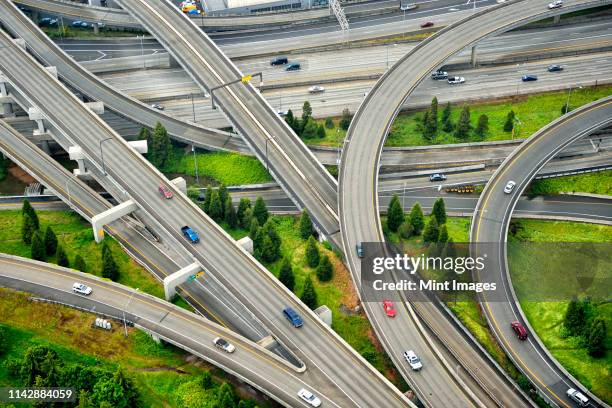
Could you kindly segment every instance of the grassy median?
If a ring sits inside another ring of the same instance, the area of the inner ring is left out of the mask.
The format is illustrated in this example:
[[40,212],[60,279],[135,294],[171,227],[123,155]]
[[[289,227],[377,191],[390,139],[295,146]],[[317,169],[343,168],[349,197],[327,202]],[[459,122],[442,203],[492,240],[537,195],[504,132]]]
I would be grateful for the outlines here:
[[534,180],[530,185],[527,191],[527,195],[546,195],[562,193],[572,193],[576,192],[607,195],[612,195],[612,170],[568,176],[537,180]]

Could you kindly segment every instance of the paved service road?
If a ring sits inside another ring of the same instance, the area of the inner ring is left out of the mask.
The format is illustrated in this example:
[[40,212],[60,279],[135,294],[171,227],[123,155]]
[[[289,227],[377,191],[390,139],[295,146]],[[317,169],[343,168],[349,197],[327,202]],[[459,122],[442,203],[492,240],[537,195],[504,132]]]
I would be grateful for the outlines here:
[[[390,407],[405,406],[409,402],[394,386],[372,367],[290,292],[270,273],[243,249],[193,203],[135,151],[54,78],[3,33],[0,37],[0,69],[15,88],[36,106],[43,109],[46,118],[70,140],[82,148],[89,160],[100,167],[102,140],[109,139],[104,144],[104,162],[107,175],[136,202],[141,209],[154,218],[159,227],[170,233],[183,248],[188,251],[207,273],[212,274],[240,300],[273,334],[275,339],[307,365],[307,370],[316,383],[315,392],[326,395],[340,406],[379,406]],[[281,313],[288,305],[298,310],[304,320],[304,326],[298,330],[291,327]],[[187,241],[179,231],[182,225],[189,225],[200,233],[201,242],[195,245]],[[173,200],[163,200],[157,191],[159,184],[165,184],[174,194]]]
[[[547,354],[544,347],[532,329],[528,341],[523,342],[518,340],[509,326],[509,322],[519,320],[528,325],[513,291],[506,256],[506,243],[509,223],[520,196],[538,171],[559,151],[577,139],[612,123],[612,97],[608,97],[571,112],[545,127],[527,140],[511,154],[497,170],[483,191],[477,206],[472,224],[471,237],[476,256],[486,250],[490,261],[487,267],[491,269],[487,276],[494,279],[502,290],[506,301],[488,301],[486,292],[482,293],[481,301],[489,323],[501,344],[520,370],[529,378],[538,389],[557,405],[570,408],[576,405],[564,393],[569,387],[584,389],[575,379],[565,372],[557,362]],[[513,180],[517,183],[511,194],[504,194],[504,188],[507,180]],[[496,243],[495,247],[488,244],[486,249],[478,243]],[[612,217],[612,208],[608,207],[607,217]],[[588,207],[583,210],[589,211]]]

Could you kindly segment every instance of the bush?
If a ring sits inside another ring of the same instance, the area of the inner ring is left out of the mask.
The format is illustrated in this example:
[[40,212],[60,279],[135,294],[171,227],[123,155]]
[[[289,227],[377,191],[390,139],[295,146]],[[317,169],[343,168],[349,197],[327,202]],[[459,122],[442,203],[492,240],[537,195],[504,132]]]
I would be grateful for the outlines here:
[[318,266],[320,260],[320,256],[318,248],[316,244],[314,237],[310,236],[307,242],[306,253],[306,262],[309,267],[314,268]]
[[47,226],[46,231],[45,229],[44,242],[45,250],[47,255],[50,256],[56,253],[58,245],[58,241],[56,236],[51,226]]
[[413,234],[414,233],[414,229],[412,225],[409,221],[404,221],[401,225],[398,230],[398,232],[401,238],[406,239],[410,238]]
[[325,123],[325,127],[329,129],[333,129],[334,128],[334,124],[332,119],[330,118],[326,118]]
[[306,139],[311,139],[316,138],[318,137],[318,133],[319,127],[316,122],[312,119],[308,118],[306,122],[304,122],[303,132],[302,130],[301,136]]
[[312,309],[316,308],[318,304],[318,299],[317,294],[312,281],[310,275],[308,275],[305,281],[303,290],[300,298],[305,305]]
[[325,138],[326,134],[324,125],[320,124],[317,129],[317,137],[321,139]]
[[318,279],[322,282],[326,282],[331,280],[333,276],[333,267],[327,255],[323,255],[320,261],[316,271]]

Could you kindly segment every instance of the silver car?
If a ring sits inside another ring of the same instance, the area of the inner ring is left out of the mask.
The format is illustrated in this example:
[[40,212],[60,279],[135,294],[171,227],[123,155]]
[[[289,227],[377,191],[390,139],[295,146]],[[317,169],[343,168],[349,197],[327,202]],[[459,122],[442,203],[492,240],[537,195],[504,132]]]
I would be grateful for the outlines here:
[[510,180],[510,182],[509,180],[504,188],[504,193],[509,194],[512,192],[516,184],[514,181]]
[[319,407],[321,404],[321,400],[313,394],[307,390],[303,388],[302,388],[297,393],[299,397],[310,405],[314,407]]
[[326,89],[322,86],[316,85],[308,88],[308,92],[312,94],[321,93],[323,93],[325,90]]

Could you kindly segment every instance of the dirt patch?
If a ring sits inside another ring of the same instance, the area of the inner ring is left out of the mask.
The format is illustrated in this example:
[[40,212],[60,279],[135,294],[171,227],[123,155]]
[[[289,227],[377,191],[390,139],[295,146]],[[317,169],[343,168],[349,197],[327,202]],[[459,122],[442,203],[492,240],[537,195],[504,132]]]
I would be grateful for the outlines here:
[[29,184],[35,182],[36,180],[26,172],[18,166],[17,165],[13,165],[9,167],[8,172],[14,177],[25,184]]
[[360,302],[354,285],[353,285],[350,273],[343,263],[329,251],[325,251],[329,257],[335,272],[332,281],[334,286],[342,291],[343,295],[340,302],[349,310],[353,310]]

